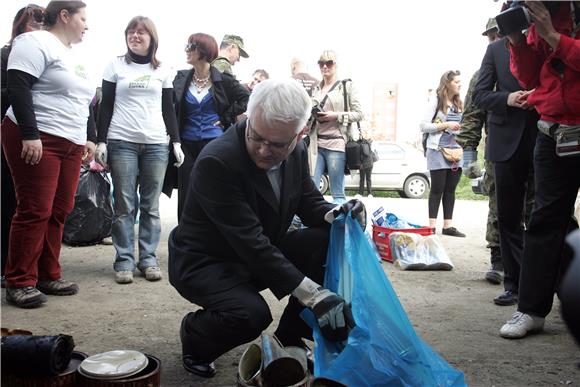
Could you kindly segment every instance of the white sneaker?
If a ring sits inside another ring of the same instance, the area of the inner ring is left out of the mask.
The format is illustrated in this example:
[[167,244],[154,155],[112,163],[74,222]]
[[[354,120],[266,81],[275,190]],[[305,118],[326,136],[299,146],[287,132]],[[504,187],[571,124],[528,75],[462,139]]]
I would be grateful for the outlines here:
[[113,241],[111,236],[107,237],[106,237],[102,239],[101,244],[106,245],[113,245]]
[[147,267],[143,272],[147,281],[157,281],[161,279],[162,277],[161,269],[158,267]]
[[524,337],[529,333],[542,331],[544,325],[545,319],[541,317],[534,316],[517,311],[513,314],[511,319],[506,322],[500,329],[500,336],[504,338],[515,339]]
[[370,194],[366,197],[370,198],[374,198],[375,197],[371,194]]
[[116,271],[115,276],[115,281],[119,284],[128,284],[133,282],[133,272],[131,271]]
[[362,195],[358,194],[355,194],[354,197],[356,199],[362,199]]

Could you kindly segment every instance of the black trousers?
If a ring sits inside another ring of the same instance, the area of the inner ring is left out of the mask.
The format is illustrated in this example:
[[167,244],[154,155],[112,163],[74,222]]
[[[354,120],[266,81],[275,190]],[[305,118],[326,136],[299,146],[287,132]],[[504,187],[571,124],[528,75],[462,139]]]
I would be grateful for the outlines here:
[[209,140],[196,141],[184,140],[181,141],[182,147],[185,157],[183,164],[178,169],[178,222],[181,216],[190,184],[190,177],[195,161],[203,148],[211,139]]
[[430,170],[431,180],[431,186],[428,201],[429,218],[433,219],[437,218],[439,208],[441,201],[443,204],[443,213],[444,219],[450,220],[453,216],[454,205],[455,201],[455,190],[461,178],[462,169],[460,168],[456,170],[448,169]]
[[366,180],[366,183],[368,195],[372,195],[372,174],[373,166],[371,163],[371,166],[367,168],[362,168],[362,166],[359,170],[360,179],[359,184],[359,193],[360,195],[364,195],[364,190],[365,182]]
[[[255,283],[245,283],[224,291],[196,298],[193,302],[204,308],[188,314],[183,319],[180,331],[183,355],[190,355],[198,361],[210,362],[232,349],[257,338],[272,323],[272,316],[269,307],[264,299],[259,293],[263,289]],[[330,230],[321,228],[304,228],[289,232],[283,242],[278,246],[287,258],[302,272],[317,283],[322,284]],[[295,298],[291,296],[281,318],[275,334],[284,346],[300,344],[301,337],[312,339],[312,331],[303,321],[298,314],[304,309]]]
[[518,293],[520,270],[522,261],[524,241],[524,230],[527,194],[533,194],[533,157],[536,128],[530,128],[524,131],[518,147],[510,159],[500,162],[493,162],[494,168],[497,208],[498,225],[502,263],[504,267],[504,290]]
[[575,201],[580,185],[580,156],[566,157],[560,157],[555,154],[555,142],[552,138],[540,133],[537,138],[534,156],[535,184],[536,190],[534,207],[531,217],[529,226],[525,234],[525,244],[519,288],[518,311],[536,316],[543,317],[549,314],[553,303],[553,299],[559,277],[563,274],[566,254],[563,254],[565,236],[569,232],[571,223],[576,228],[576,223],[571,222]]

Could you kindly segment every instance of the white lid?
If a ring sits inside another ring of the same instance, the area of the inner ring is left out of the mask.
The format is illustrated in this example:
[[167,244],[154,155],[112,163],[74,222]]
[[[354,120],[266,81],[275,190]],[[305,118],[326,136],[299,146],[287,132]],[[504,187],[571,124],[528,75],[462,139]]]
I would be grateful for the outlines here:
[[94,355],[87,358],[82,361],[79,368],[82,373],[88,376],[93,376],[99,378],[117,378],[132,375],[139,372],[147,366],[148,360],[144,354],[138,351],[130,350],[115,350]]

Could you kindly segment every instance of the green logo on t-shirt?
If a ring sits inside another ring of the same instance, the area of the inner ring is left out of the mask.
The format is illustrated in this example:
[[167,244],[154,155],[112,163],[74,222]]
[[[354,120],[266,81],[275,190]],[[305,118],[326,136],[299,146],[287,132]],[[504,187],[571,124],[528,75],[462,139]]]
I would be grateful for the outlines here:
[[135,79],[129,83],[129,89],[138,89],[136,88],[144,89],[148,88],[149,83],[151,76],[149,75],[145,75]]
[[75,72],[76,76],[80,77],[84,79],[88,79],[88,75],[85,66],[81,65],[77,65],[75,68]]

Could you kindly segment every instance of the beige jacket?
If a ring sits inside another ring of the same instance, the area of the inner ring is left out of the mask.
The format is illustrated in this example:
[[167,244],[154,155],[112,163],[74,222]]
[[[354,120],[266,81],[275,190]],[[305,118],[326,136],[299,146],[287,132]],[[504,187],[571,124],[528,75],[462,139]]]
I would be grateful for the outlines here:
[[[357,125],[353,123],[362,121],[364,117],[358,97],[358,90],[351,80],[347,80],[346,85],[347,100],[350,106],[345,108],[343,90],[344,83],[341,81],[333,90],[328,93],[328,99],[331,102],[335,112],[339,112],[338,122],[341,124],[340,131],[346,143],[349,138],[358,139]],[[309,156],[310,173],[313,175],[315,170],[318,151],[317,142],[318,138],[317,135],[316,124],[309,132],[310,141]],[[313,90],[313,99],[320,102],[324,96],[321,92],[322,83]]]

